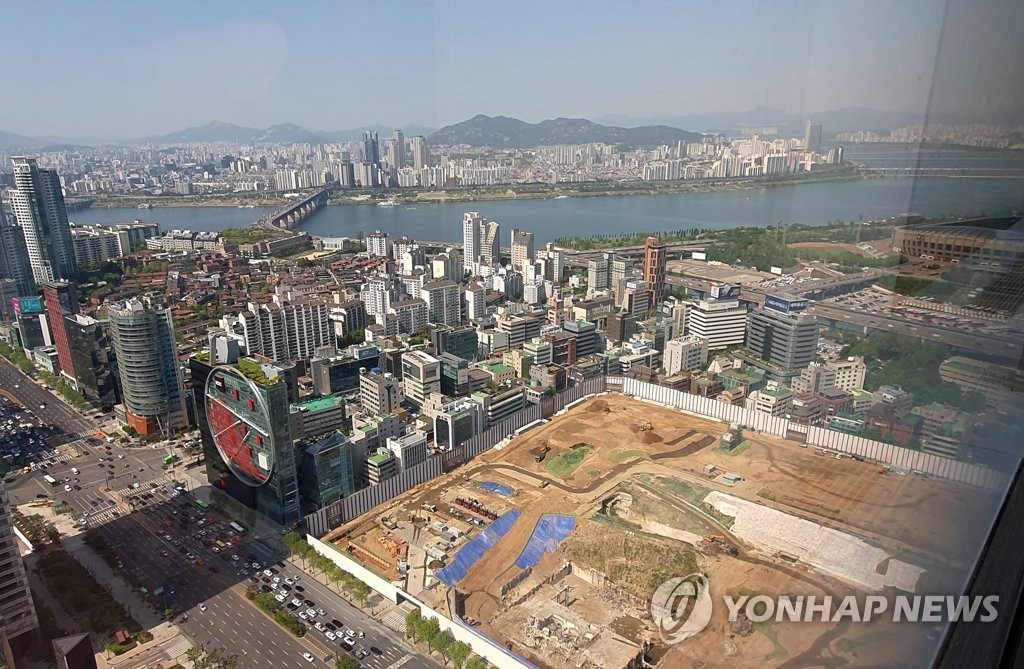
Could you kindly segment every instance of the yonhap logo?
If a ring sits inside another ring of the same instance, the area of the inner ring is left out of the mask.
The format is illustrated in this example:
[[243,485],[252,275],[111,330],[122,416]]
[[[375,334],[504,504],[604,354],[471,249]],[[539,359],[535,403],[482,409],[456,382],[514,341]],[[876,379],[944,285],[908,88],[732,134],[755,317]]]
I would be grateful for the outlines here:
[[652,596],[650,613],[663,641],[668,644],[676,644],[702,631],[710,621],[713,608],[708,579],[701,574],[693,574],[683,577],[676,577],[668,580],[661,584]]

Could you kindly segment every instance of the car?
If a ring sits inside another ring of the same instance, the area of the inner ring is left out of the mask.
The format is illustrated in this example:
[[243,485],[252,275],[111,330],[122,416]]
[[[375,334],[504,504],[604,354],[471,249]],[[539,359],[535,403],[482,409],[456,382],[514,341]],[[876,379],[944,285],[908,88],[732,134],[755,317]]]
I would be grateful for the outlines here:
[[312,608],[310,608],[306,610],[307,615],[312,619],[316,617],[316,610]]
[[303,652],[302,656],[307,662],[312,663],[316,660],[315,659],[313,655],[308,652]]
[[66,492],[70,492],[72,491],[72,487],[73,486],[65,484],[67,485],[64,485],[64,489]]
[[312,608],[316,605],[315,604],[312,600],[307,599],[302,601],[308,607]]
[[304,587],[302,586],[296,585],[294,589],[298,592],[304,592]]
[[341,640],[340,646],[345,650],[351,652],[353,649],[354,640],[346,639]]
[[285,579],[285,583],[290,586],[295,584],[295,579],[291,577],[289,577]]
[[275,600],[276,600],[281,603],[284,603],[286,599],[286,596],[282,593],[275,596]]
[[326,611],[322,608],[318,608],[316,612],[319,617],[325,617],[326,615]]
[[326,631],[325,634],[326,638],[334,642],[337,638],[337,636],[334,632],[330,631]]
[[354,630],[350,629],[346,629],[344,633],[345,637],[348,638],[354,638],[356,634]]
[[303,620],[309,620],[309,618],[308,614],[304,611],[300,612],[299,611],[298,617]]
[[319,631],[326,631],[326,629],[322,622],[317,621],[314,625],[314,628],[318,630]]
[[323,625],[324,629],[328,630],[332,632],[336,632],[337,630],[337,626],[336,626],[330,622],[325,624],[323,623],[319,623],[319,622],[316,624]]
[[383,652],[378,647],[374,646],[370,646],[369,651],[375,655],[379,656],[383,655]]
[[286,606],[288,610],[293,611],[295,611],[298,607],[294,604],[289,602]]
[[329,622],[336,627],[339,628],[343,627],[344,623],[341,621],[337,619],[333,619]]
[[268,593],[272,591],[272,590],[268,585],[264,584],[260,586],[260,590],[264,593]]
[[280,584],[281,582],[281,578],[278,576],[274,576],[271,580],[272,580],[272,582],[276,584]]
[[295,599],[292,599],[291,603],[297,606],[297,607],[302,606],[303,602],[297,598],[293,598]]
[[46,407],[46,405],[44,404],[40,404],[39,407],[41,409],[45,409]]
[[199,605],[199,609],[201,612],[205,612],[207,609],[207,607],[204,602],[203,604],[202,601]]

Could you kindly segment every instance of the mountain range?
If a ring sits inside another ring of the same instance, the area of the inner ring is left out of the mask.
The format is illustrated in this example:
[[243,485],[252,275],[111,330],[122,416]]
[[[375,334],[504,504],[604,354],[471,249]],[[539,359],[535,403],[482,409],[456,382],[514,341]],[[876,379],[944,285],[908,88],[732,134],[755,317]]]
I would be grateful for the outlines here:
[[[798,114],[771,107],[758,107],[747,111],[680,116],[638,117],[622,115],[606,115],[593,120],[560,118],[531,123],[508,117],[480,115],[440,129],[411,125],[403,128],[406,138],[424,134],[430,144],[490,146],[496,148],[525,148],[544,145],[595,142],[636,146],[648,146],[698,140],[701,133],[720,133],[731,135],[761,128],[777,128],[781,136],[802,137],[807,118],[823,123],[823,137],[830,140],[838,131],[869,130],[884,133],[924,121],[922,114],[852,107],[811,114]],[[393,133],[394,127],[380,125],[341,131],[313,131],[287,122],[261,129],[213,121],[205,125],[187,128],[166,134],[113,142],[57,137],[30,137],[0,130],[0,150],[57,150],[76,146],[201,143],[223,142],[236,143],[308,143],[360,141],[365,130],[377,131],[382,140]],[[978,120],[931,113],[927,121],[947,124],[973,122]],[[1024,120],[1005,118],[991,122],[1019,123]]]
[[584,119],[557,118],[531,124],[511,117],[477,115],[469,120],[444,127],[428,137],[427,142],[431,145],[460,145],[483,146],[495,148],[525,148],[563,144],[577,144],[594,142],[635,146],[653,146],[663,144],[673,144],[680,140],[685,142],[700,141],[700,134],[662,125],[651,125],[629,128],[603,125]]
[[[659,123],[684,127],[696,132],[735,135],[742,131],[760,128],[777,128],[781,136],[801,137],[804,133],[807,120],[812,119],[823,124],[823,137],[830,139],[838,132],[863,130],[887,133],[897,129],[924,122],[925,118],[922,113],[889,111],[857,107],[852,107],[807,114],[790,113],[780,109],[768,107],[758,107],[744,112],[728,112],[680,116],[664,116],[644,118],[621,115],[608,115],[600,117],[596,121],[630,126]],[[977,120],[941,114],[928,114],[928,122],[946,124],[969,123]]]

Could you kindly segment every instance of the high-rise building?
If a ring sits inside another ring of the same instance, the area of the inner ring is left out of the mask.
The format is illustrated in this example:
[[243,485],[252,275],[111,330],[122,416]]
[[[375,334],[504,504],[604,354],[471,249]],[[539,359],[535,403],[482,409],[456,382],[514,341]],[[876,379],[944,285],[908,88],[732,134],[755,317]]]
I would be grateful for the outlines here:
[[406,352],[402,356],[402,373],[406,400],[417,407],[421,407],[430,393],[435,392],[440,392],[440,360],[422,351],[415,350]]
[[[380,160],[378,134],[376,131],[366,131],[364,134],[363,149],[363,156],[364,162],[378,169],[380,165]],[[364,186],[370,185],[363,182]]]
[[816,153],[820,152],[822,133],[822,123],[808,119],[805,130],[804,140],[803,144],[806,151],[811,151]]
[[85,226],[72,229],[72,239],[76,262],[80,265],[103,263],[113,258],[119,258],[131,252],[129,234],[126,230],[110,229],[98,226]]
[[355,477],[353,463],[352,444],[344,434],[335,430],[312,438],[295,442],[298,459],[298,479],[301,504],[303,512],[314,512],[356,492]]
[[49,328],[52,335],[52,340],[57,352],[62,374],[70,380],[72,384],[76,386],[74,368],[65,325],[65,316],[69,316],[77,313],[78,307],[72,284],[65,281],[45,281],[43,285],[44,300]]
[[368,234],[365,239],[368,255],[372,257],[389,257],[388,247],[389,247],[388,233],[377,230]]
[[[414,169],[418,171],[423,169],[429,166],[429,153],[427,144],[425,139],[422,135],[418,135],[411,138],[410,143],[413,165]],[[424,187],[429,187],[430,184],[420,184]]]
[[104,323],[82,314],[75,314],[64,318],[64,329],[71,354],[75,386],[87,399],[96,403],[105,411],[111,410],[120,400],[117,384],[117,370],[111,346],[106,336]]
[[412,334],[424,331],[430,321],[430,312],[426,300],[419,298],[410,298],[393,302],[389,308],[387,315],[377,317],[378,324],[386,324],[390,318],[394,318],[396,325],[394,334]]
[[284,304],[270,303],[258,304],[250,303],[247,309],[238,315],[237,320],[241,327],[241,335],[248,355],[262,355],[276,362],[312,358],[317,347],[334,343],[335,337],[330,318],[331,312],[329,303],[317,301],[299,301]]
[[496,265],[500,260],[500,225],[492,221],[487,221],[483,226],[481,232],[481,248],[479,261],[484,264]]
[[478,282],[470,281],[466,287],[464,293],[466,308],[466,318],[472,321],[484,318],[486,315],[486,300],[485,289]]
[[77,270],[70,228],[60,180],[56,170],[39,168],[34,158],[13,157],[15,186],[10,195],[11,205],[17,221],[23,232],[30,265],[36,282],[72,279]]
[[735,299],[718,300],[709,299],[693,302],[687,312],[687,328],[688,334],[704,337],[707,341],[709,351],[719,350],[733,346],[738,346],[744,343],[747,324],[747,309],[740,306],[739,301]]
[[616,305],[619,302],[621,293],[624,287],[624,282],[632,275],[632,262],[629,258],[616,256],[612,258],[610,281],[610,287],[613,291],[613,295]]
[[[759,359],[770,363],[769,373],[777,372],[788,377],[777,379],[786,383],[799,374],[799,370],[813,362],[817,354],[818,332],[818,324],[814,318],[789,307],[784,312],[767,306],[773,303],[770,295],[766,300],[766,306],[750,312],[748,316],[746,348]],[[807,302],[793,300],[786,303],[794,305]]]
[[468,273],[472,274],[475,270],[475,266],[479,258],[481,246],[481,231],[484,219],[476,212],[465,212],[462,226],[463,236],[464,270]]
[[420,430],[413,430],[403,435],[390,437],[386,439],[387,448],[394,456],[398,464],[399,473],[406,471],[426,461],[427,457],[427,434]]
[[399,379],[389,373],[365,372],[360,374],[359,384],[360,392],[359,401],[363,410],[373,416],[385,415],[396,411],[404,400],[404,396]]
[[431,333],[431,338],[434,354],[438,356],[448,353],[469,361],[475,360],[477,353],[477,334],[475,328],[470,325],[455,327],[441,326],[434,328]]
[[300,518],[300,499],[295,448],[291,433],[290,408],[291,395],[284,368],[240,358],[234,365],[213,366],[194,356],[189,360],[195,397],[196,420],[201,432],[208,479],[211,484],[280,524],[290,524]]
[[394,147],[392,156],[394,160],[393,168],[398,169],[403,168],[406,163],[406,151],[404,134],[401,129],[396,129],[393,134],[392,142]]
[[434,280],[423,285],[421,289],[421,297],[427,303],[430,323],[438,325],[457,325],[462,321],[461,310],[461,301],[459,285],[449,280]]
[[8,219],[4,211],[2,198],[0,200],[0,278],[5,278],[13,280],[18,296],[32,296],[35,292],[35,282],[29,258],[23,231],[21,227]]
[[[830,361],[826,365],[835,372],[835,387],[844,390],[858,390],[863,389],[867,371],[867,365],[865,364],[863,356],[852,356],[845,359]],[[942,371],[940,366],[940,376]]]
[[683,371],[694,371],[702,369],[708,362],[708,341],[703,337],[691,335],[674,338],[668,341],[665,346],[663,362],[667,375],[671,376]]
[[172,316],[169,309],[151,308],[135,297],[123,303],[112,305],[108,311],[121,388],[125,422],[141,435],[166,434],[187,424],[181,373],[179,368]]
[[660,244],[658,237],[647,237],[644,244],[643,273],[643,278],[649,285],[652,292],[652,308],[663,300],[664,293],[668,247],[664,244]]
[[512,229],[511,234],[511,263],[514,269],[521,271],[527,262],[532,261],[535,253],[534,244],[534,233]]
[[[9,642],[14,641],[20,636],[38,628],[39,624],[17,539],[14,533],[9,500],[5,489],[0,485],[0,587],[0,633],[1,641]],[[13,658],[0,656],[8,666],[13,666]]]
[[595,293],[608,289],[612,286],[611,282],[612,266],[612,254],[604,253],[597,258],[588,260],[587,291],[588,298],[593,297]]

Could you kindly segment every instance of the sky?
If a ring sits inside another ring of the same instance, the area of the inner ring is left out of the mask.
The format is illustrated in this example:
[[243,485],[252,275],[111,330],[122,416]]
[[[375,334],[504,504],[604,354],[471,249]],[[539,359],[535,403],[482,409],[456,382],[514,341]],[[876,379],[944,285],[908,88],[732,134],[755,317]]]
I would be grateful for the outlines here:
[[1014,0],[813,0],[630,2],[427,2],[220,2],[184,0],[163,3],[56,0],[5,4],[0,13],[0,130],[38,137],[115,140],[160,134],[217,120],[258,128],[287,121],[315,130],[343,130],[373,124],[443,126],[481,114],[513,116],[531,122],[562,116],[596,118],[612,114],[654,120],[698,113],[742,111],[763,105],[802,114],[854,106],[913,112],[937,111],[982,117],[1024,110],[1024,43],[1012,31],[1024,23],[1024,3]]

